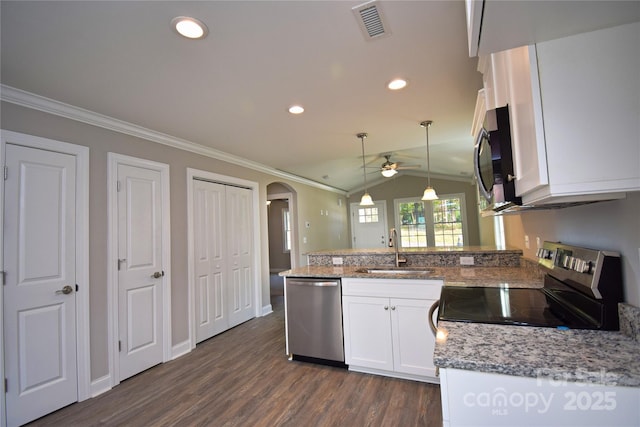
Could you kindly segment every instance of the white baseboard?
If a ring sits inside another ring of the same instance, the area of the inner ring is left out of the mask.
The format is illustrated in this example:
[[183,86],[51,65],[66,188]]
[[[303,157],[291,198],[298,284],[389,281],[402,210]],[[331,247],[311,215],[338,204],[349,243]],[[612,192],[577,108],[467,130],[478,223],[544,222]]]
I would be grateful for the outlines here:
[[189,339],[188,339],[172,347],[172,355],[171,360],[173,360],[186,354],[190,352],[191,350],[191,343]]
[[90,389],[91,396],[92,398],[104,393],[112,389],[111,376],[108,374],[91,382]]
[[267,305],[262,307],[262,312],[261,316],[264,316],[273,313],[272,306],[273,305],[269,304]]

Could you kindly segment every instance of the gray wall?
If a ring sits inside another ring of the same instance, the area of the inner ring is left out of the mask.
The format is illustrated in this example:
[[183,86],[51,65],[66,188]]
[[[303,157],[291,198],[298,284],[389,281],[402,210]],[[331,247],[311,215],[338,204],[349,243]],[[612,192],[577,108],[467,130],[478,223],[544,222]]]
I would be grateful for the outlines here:
[[[388,228],[395,227],[394,218],[394,205],[393,200],[398,198],[421,197],[427,184],[427,178],[421,176],[403,175],[400,174],[369,186],[368,191],[374,201],[386,200]],[[468,241],[464,246],[475,246],[480,245],[480,235],[477,210],[477,191],[475,185],[468,182],[438,179],[431,178],[431,184],[438,194],[465,193],[467,219]],[[358,203],[364,190],[351,194],[347,204]]]
[[[536,237],[540,237],[541,241],[560,241],[564,243],[603,250],[611,250],[621,253],[626,301],[636,306],[640,306],[640,192],[628,193],[626,199],[555,210],[525,212],[514,215],[507,215],[503,217],[505,225],[505,235],[507,246],[522,249],[525,257],[535,259]],[[525,247],[525,235],[529,235],[530,249]]]
[[[186,168],[194,168],[257,182],[260,188],[260,222],[257,226],[261,243],[259,248],[262,279],[261,284],[263,305],[269,304],[268,243],[266,188],[269,183],[277,181],[286,183],[295,192],[299,213],[297,227],[302,231],[306,220],[313,226],[300,233],[299,247],[301,252],[331,248],[337,249],[347,247],[347,223],[346,208],[338,206],[337,200],[344,197],[337,193],[280,178],[203,156],[111,131],[7,103],[2,103],[1,117],[2,129],[24,133],[89,147],[90,151],[90,234],[89,239],[90,261],[90,289],[91,379],[95,380],[108,374],[107,329],[107,153],[112,152],[170,164],[170,194],[172,272],[171,307],[172,344],[176,345],[188,339],[187,262],[187,231]],[[329,209],[330,216],[320,216],[320,209]],[[301,242],[303,236],[307,238],[306,243]]]

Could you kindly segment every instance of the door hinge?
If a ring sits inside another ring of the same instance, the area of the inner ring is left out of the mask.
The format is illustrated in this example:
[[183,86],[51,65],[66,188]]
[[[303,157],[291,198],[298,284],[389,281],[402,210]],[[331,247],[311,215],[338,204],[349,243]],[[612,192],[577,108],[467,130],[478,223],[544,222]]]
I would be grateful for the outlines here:
[[4,166],[4,170],[3,172],[4,176],[4,180],[7,180],[8,178],[8,167],[6,166]]
[[8,380],[6,377],[4,380],[4,385],[5,393],[8,393]]
[[2,276],[1,281],[2,279],[2,285],[6,285],[6,272],[4,271],[0,271],[0,275]]
[[118,179],[116,182],[116,191],[119,192],[121,191],[121,183]]
[[119,352],[123,351],[121,349],[121,340],[119,340],[118,343]]

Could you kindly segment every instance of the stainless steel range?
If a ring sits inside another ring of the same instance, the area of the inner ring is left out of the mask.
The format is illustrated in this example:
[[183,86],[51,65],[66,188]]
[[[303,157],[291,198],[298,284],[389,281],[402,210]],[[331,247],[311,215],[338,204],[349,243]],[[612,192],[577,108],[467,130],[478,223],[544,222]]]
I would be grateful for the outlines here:
[[446,286],[442,289],[439,307],[438,320],[550,327],[562,327],[579,329],[619,330],[618,303],[623,301],[623,290],[620,255],[613,252],[595,250],[546,241],[537,253],[540,267],[545,271],[544,287],[536,289],[481,287],[464,287]]

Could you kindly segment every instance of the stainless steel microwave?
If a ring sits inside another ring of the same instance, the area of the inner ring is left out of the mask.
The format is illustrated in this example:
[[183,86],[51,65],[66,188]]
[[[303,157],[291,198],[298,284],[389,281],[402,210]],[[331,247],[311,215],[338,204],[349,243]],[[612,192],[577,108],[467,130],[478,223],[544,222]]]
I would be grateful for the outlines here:
[[474,163],[475,175],[481,195],[485,197],[491,210],[499,211],[515,205],[522,205],[521,198],[515,195],[515,178],[512,154],[510,123],[508,106],[487,111],[483,125],[477,135],[474,150]]

